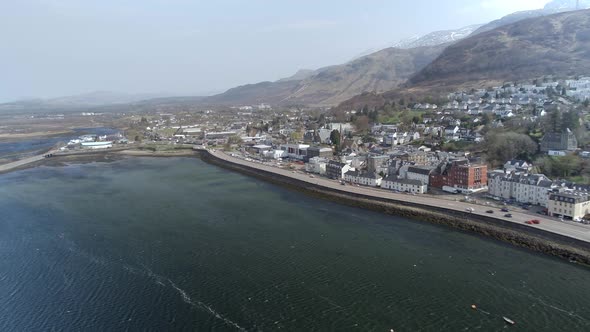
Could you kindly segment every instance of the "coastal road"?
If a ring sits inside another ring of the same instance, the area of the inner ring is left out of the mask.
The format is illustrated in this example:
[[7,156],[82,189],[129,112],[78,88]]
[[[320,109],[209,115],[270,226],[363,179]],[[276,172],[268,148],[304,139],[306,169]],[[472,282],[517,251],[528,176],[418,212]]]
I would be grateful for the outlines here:
[[[563,222],[544,216],[531,216],[530,214],[509,208],[513,218],[504,218],[505,213],[496,208],[471,204],[469,203],[435,198],[427,196],[417,195],[416,196],[399,193],[368,187],[359,187],[351,185],[342,186],[339,181],[302,173],[262,164],[258,162],[248,161],[228,155],[222,151],[216,150],[208,150],[211,154],[230,163],[238,164],[293,178],[299,180],[344,192],[357,193],[376,198],[384,198],[396,201],[403,201],[435,207],[440,207],[463,212],[470,208],[474,209],[473,214],[504,220],[529,227],[538,228],[550,232],[573,238],[587,242],[590,242],[590,226],[571,222]],[[537,219],[542,222],[538,225],[529,225],[525,224],[526,220]],[[493,214],[486,213],[487,210],[494,210]]]
[[9,163],[0,165],[0,173],[6,172],[26,165],[32,163],[39,161],[44,159],[46,154],[53,153],[55,152],[51,151],[43,154],[30,157],[22,159]]

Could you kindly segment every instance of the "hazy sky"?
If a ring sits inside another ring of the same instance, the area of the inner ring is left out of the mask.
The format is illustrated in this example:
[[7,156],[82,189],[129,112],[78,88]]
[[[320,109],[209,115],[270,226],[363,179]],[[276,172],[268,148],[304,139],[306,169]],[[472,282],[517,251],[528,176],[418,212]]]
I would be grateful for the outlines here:
[[540,8],[549,1],[545,0],[249,0],[95,0],[0,0],[0,102],[27,97],[53,97],[101,90],[136,93],[202,94],[226,89],[241,84],[277,79],[291,75],[299,68],[316,69],[323,66],[346,62],[363,51],[414,35],[491,21],[514,11]]

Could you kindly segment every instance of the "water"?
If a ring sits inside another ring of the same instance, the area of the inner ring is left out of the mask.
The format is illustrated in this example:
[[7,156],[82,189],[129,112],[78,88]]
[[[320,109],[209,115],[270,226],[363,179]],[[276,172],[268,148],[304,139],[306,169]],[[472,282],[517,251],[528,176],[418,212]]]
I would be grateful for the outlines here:
[[16,159],[23,154],[31,155],[40,153],[48,150],[60,142],[64,142],[66,143],[71,139],[73,139],[85,134],[102,135],[110,135],[119,132],[115,129],[102,127],[97,128],[79,128],[72,130],[75,132],[69,134],[59,135],[43,138],[33,138],[21,140],[0,142],[0,158]]
[[[31,169],[0,175],[0,331],[86,330],[287,331],[502,331],[508,328],[501,319],[504,314],[517,322],[510,331],[590,331],[590,272],[586,268],[449,229],[317,200],[188,158],[157,159],[135,158],[114,162]],[[480,311],[470,309],[471,304],[478,304]]]

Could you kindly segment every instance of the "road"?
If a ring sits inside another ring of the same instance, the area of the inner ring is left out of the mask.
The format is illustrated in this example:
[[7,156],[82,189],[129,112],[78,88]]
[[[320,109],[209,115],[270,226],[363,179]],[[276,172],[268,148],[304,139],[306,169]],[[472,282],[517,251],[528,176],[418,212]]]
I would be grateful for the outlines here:
[[[508,207],[513,217],[508,219],[504,217],[505,212],[501,212],[498,208],[476,205],[464,202],[454,201],[446,199],[440,199],[429,196],[416,195],[416,196],[399,193],[368,187],[359,187],[351,185],[342,186],[338,180],[332,180],[299,172],[288,170],[262,164],[258,162],[248,161],[230,156],[219,150],[209,150],[210,153],[219,158],[228,162],[263,170],[318,185],[344,192],[355,193],[359,193],[370,197],[391,199],[397,201],[403,201],[464,212],[469,208],[474,209],[473,214],[504,220],[529,227],[538,228],[550,232],[573,238],[587,242],[590,242],[590,226],[572,222],[564,222],[544,216],[533,216],[521,210]],[[526,220],[537,219],[542,222],[538,225],[529,225],[525,224]],[[486,213],[487,210],[494,210],[493,214]]]
[[32,163],[42,160],[45,158],[44,156],[49,153],[54,153],[50,151],[41,155],[38,155],[22,159],[9,163],[0,165],[0,173],[6,172],[26,165]]

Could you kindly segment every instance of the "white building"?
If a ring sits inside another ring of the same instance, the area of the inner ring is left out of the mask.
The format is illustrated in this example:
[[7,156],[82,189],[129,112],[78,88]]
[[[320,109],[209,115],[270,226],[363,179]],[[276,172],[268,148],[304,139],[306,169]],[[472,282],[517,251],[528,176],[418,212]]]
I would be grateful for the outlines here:
[[488,191],[490,195],[506,199],[513,199],[520,203],[527,203],[547,207],[550,190],[554,187],[552,181],[542,174],[514,173],[507,174],[499,172],[491,172],[488,177]]
[[417,180],[426,185],[430,184],[429,183],[430,174],[434,171],[432,167],[423,167],[409,166],[406,173],[406,179],[411,180]]
[[328,162],[326,159],[318,157],[314,157],[308,160],[310,161],[304,165],[307,172],[323,175],[327,174],[326,173],[326,166]]
[[104,141],[102,142],[82,142],[81,144],[82,148],[93,149],[103,149],[112,148],[112,142],[108,141]]
[[389,178],[384,179],[381,184],[381,188],[403,192],[406,192],[419,194],[423,194],[427,192],[427,185],[418,180],[396,179],[392,177],[387,177]]
[[579,220],[590,213],[590,197],[584,193],[577,193],[554,193],[550,194],[547,207],[549,216],[554,216],[574,219],[575,220]]
[[382,182],[382,177],[378,175],[370,174],[366,173],[362,174],[356,171],[349,171],[344,174],[344,180],[350,183],[373,187],[379,187]]
[[311,145],[303,144],[284,144],[280,146],[280,150],[286,151],[288,157],[294,159],[303,160],[306,156],[307,155],[306,151],[310,146]]

